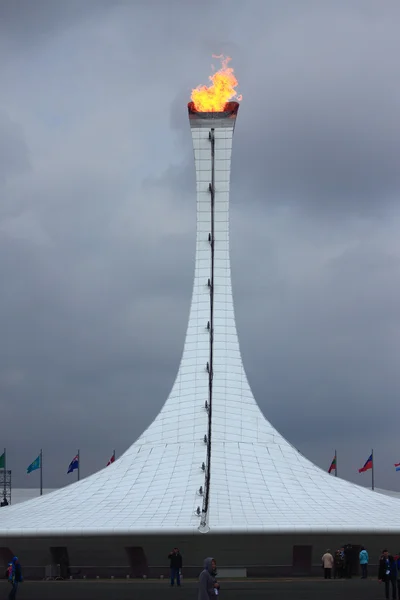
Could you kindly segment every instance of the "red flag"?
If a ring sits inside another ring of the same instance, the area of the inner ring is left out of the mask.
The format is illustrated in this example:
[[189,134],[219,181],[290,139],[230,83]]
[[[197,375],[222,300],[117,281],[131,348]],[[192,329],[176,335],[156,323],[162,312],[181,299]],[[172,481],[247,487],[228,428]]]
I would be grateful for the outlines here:
[[108,462],[106,466],[108,466],[115,462],[115,453],[113,453],[113,454]]

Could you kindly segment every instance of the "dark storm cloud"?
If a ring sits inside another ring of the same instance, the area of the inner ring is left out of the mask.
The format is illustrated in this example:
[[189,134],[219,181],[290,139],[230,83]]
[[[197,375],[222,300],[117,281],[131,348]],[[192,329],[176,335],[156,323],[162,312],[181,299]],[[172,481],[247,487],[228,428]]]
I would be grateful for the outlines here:
[[[236,1],[192,2],[22,2],[0,3],[1,84],[0,141],[0,328],[4,342],[0,348],[0,397],[21,416],[16,432],[2,431],[16,485],[36,484],[23,473],[42,446],[46,457],[45,487],[69,482],[64,471],[79,446],[84,475],[105,465],[114,446],[120,454],[156,416],[171,388],[182,350],[192,288],[195,221],[194,169],[186,106],[192,87],[207,81],[213,54],[231,53],[244,98],[236,128],[232,167],[232,271],[238,327],[249,381],[266,416],[305,454],[327,469],[335,446],[341,452],[341,475],[355,479],[373,444],[378,462],[377,485],[395,486],[390,467],[396,456],[399,380],[397,375],[399,274],[398,213],[392,202],[399,194],[397,159],[399,152],[398,2],[387,2],[384,11],[373,2],[252,2],[252,9]],[[390,412],[391,419],[382,419],[382,407]]]

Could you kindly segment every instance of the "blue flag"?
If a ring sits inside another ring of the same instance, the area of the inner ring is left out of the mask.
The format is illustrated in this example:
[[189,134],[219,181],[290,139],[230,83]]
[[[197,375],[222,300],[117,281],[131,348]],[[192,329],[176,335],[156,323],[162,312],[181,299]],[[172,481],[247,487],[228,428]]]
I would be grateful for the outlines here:
[[67,474],[68,474],[79,468],[79,457],[80,456],[76,455],[71,462],[68,468]]
[[27,474],[31,473],[31,472],[40,468],[40,455],[28,466],[27,470]]

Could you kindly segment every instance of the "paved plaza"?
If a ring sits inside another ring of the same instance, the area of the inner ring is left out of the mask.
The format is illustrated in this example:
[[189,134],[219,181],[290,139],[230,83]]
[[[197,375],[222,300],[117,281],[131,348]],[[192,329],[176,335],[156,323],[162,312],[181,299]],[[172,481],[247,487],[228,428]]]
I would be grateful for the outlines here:
[[[290,580],[277,579],[264,581],[221,582],[220,600],[259,600],[263,599],[284,600],[384,600],[385,596],[383,587],[374,579],[363,581],[358,579],[325,581],[317,579],[294,579]],[[171,589],[167,582],[140,582],[112,581],[32,582],[27,581],[21,585],[18,595],[18,600],[175,600],[197,600],[197,586],[195,582],[187,582],[180,588]],[[9,590],[7,582],[3,581],[0,586],[0,598],[6,598]]]

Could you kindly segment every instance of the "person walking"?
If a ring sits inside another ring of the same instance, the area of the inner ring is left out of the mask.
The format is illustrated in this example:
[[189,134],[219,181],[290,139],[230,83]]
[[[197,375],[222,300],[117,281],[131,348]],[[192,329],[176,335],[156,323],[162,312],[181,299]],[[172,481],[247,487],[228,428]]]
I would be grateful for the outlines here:
[[367,551],[362,545],[359,555],[359,560],[362,572],[362,574],[361,578],[363,579],[367,579],[368,575],[368,570],[369,556]]
[[170,560],[170,577],[171,587],[173,587],[176,578],[177,586],[181,586],[181,577],[182,561],[182,557],[177,546],[169,553],[168,557]]
[[199,577],[198,600],[211,600],[219,595],[219,584],[216,579],[216,561],[211,557],[209,557],[204,560],[204,568]]
[[331,579],[332,567],[333,569],[334,563],[334,559],[329,549],[328,549],[324,555],[322,557],[322,562],[324,570],[324,578],[327,579]]
[[12,587],[12,588],[8,596],[9,600],[15,600],[19,585],[22,581],[22,571],[21,566],[17,557],[13,557],[8,569],[8,580]]
[[392,599],[396,600],[396,592],[397,570],[396,563],[393,556],[388,553],[387,549],[384,549],[381,556],[379,564],[379,569],[378,576],[379,582],[385,582],[385,596],[387,600],[389,600],[390,590],[390,585],[392,588]]

